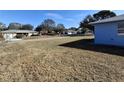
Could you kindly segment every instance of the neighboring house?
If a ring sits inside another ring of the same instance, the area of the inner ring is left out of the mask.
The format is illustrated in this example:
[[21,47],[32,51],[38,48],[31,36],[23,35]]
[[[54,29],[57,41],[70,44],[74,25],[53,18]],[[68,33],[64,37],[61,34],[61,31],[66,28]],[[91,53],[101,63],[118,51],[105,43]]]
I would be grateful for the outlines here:
[[[16,36],[19,34],[20,35],[30,36],[37,33],[36,31],[24,30],[7,30],[5,31],[1,31],[2,34],[5,40],[6,41],[10,41],[16,39],[17,40]],[[20,39],[22,39],[21,36]]]
[[82,28],[78,28],[77,33],[78,35],[78,33],[81,34],[82,32]]
[[95,44],[104,44],[111,45],[124,46],[124,15],[120,15],[120,16],[113,17],[102,20],[100,20],[95,22],[89,23],[93,25],[94,25],[95,33],[94,32],[95,36]]
[[67,33],[67,35],[73,35],[77,34],[77,32],[73,30],[68,30]]

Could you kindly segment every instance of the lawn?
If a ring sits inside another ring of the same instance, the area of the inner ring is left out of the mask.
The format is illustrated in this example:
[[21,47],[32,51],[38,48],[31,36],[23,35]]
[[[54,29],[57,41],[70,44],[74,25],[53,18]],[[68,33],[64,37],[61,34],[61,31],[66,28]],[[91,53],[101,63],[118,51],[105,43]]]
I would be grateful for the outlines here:
[[1,44],[0,47],[0,81],[36,81],[34,82],[43,81],[47,81],[66,82],[71,82],[76,81],[74,82],[87,81],[108,81],[106,82],[115,81],[124,81],[124,48],[109,46],[94,45],[93,42],[92,37],[88,36],[79,36],[77,37],[63,37],[43,38],[39,39],[25,40],[14,43],[9,43]]

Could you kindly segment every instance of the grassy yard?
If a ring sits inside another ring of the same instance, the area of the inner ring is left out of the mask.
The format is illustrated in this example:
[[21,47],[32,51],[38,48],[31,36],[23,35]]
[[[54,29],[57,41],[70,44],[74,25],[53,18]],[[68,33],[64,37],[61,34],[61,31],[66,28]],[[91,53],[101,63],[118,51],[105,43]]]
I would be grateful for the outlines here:
[[77,81],[124,81],[124,48],[115,47],[109,46],[105,46],[93,45],[92,41],[92,37],[87,36],[83,37],[84,36],[81,36],[77,37],[61,37],[63,38],[55,37],[47,39],[37,39],[27,40],[21,41],[17,43],[8,43],[0,45],[0,81],[61,81],[59,82],[68,81],[70,82]]

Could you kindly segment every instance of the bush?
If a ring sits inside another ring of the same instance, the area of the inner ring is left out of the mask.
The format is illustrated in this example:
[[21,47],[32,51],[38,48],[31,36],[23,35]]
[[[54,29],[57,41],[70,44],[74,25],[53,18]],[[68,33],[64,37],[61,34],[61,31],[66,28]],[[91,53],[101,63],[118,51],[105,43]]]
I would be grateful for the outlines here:
[[84,28],[81,30],[82,34],[84,34],[88,31],[90,30],[88,28]]

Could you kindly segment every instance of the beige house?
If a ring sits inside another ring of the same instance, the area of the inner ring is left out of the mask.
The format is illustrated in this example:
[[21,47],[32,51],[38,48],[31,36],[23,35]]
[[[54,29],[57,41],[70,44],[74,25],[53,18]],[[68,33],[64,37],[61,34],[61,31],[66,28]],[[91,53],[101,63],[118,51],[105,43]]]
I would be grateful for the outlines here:
[[21,35],[25,35],[23,36],[30,37],[32,35],[37,34],[37,32],[36,31],[24,30],[8,30],[4,31],[1,31],[2,34],[5,40],[6,41],[19,40],[23,39],[21,38],[17,38],[16,36],[20,34]]

